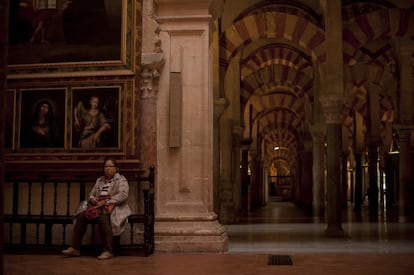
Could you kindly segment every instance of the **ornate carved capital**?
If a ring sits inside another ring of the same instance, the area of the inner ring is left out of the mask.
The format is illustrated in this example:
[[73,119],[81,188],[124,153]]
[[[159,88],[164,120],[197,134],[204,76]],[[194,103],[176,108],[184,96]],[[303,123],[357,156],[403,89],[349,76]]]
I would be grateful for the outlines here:
[[337,124],[341,123],[341,115],[343,111],[344,105],[344,99],[342,96],[336,95],[328,95],[324,96],[321,96],[320,99],[321,104],[323,113],[325,118],[325,122],[329,124]]
[[312,125],[309,127],[312,138],[315,143],[325,143],[326,139],[326,132],[322,125]]
[[140,89],[142,93],[141,96],[144,97],[155,97],[158,90],[158,86],[159,78],[161,71],[165,63],[165,59],[163,57],[160,53],[142,53],[142,80]]

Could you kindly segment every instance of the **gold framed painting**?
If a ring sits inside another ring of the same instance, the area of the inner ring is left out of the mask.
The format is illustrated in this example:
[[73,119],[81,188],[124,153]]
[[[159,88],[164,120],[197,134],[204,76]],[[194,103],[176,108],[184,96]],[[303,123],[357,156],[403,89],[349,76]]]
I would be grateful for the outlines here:
[[72,75],[90,73],[105,73],[110,74],[117,70],[132,70],[131,61],[131,49],[133,16],[133,9],[134,1],[130,0],[113,1],[109,0],[16,0],[10,2],[9,43],[9,78],[22,75],[54,74],[58,76],[68,74]]
[[17,139],[18,148],[22,150],[31,149],[64,149],[65,145],[66,97],[67,90],[64,88],[50,88],[44,89],[40,88],[38,89],[23,89],[18,92],[19,109],[16,115],[16,119],[18,126],[18,141]]
[[112,86],[97,86],[75,87],[71,90],[72,111],[71,118],[71,129],[70,148],[74,150],[117,150],[121,148],[121,144],[120,129],[122,124],[121,99],[121,86],[116,85]]

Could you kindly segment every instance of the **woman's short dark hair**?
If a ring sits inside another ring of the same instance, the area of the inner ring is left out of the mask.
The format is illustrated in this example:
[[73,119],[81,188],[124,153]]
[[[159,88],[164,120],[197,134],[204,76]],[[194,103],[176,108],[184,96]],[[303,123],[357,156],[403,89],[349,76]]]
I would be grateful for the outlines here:
[[112,157],[106,157],[104,160],[103,164],[104,164],[108,161],[111,160],[115,167],[118,167],[116,159]]
[[116,172],[119,173],[119,168],[117,162],[117,160],[115,158],[111,157],[106,157],[104,160],[103,164],[105,167],[105,163],[108,161],[112,161],[113,164],[116,168]]

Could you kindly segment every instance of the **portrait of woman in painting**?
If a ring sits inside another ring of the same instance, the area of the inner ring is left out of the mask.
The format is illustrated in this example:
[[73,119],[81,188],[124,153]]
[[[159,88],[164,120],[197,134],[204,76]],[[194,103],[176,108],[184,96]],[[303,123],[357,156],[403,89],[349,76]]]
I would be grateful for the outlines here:
[[85,104],[84,100],[78,101],[74,109],[74,127],[75,137],[73,146],[88,149],[100,147],[115,147],[113,134],[114,132],[113,119],[107,110],[108,106],[101,104],[100,98],[95,95],[91,95]]
[[57,126],[54,115],[52,104],[47,100],[41,100],[36,104],[30,124],[26,125],[22,130],[21,135],[21,148],[36,148],[55,147],[59,146],[59,142]]

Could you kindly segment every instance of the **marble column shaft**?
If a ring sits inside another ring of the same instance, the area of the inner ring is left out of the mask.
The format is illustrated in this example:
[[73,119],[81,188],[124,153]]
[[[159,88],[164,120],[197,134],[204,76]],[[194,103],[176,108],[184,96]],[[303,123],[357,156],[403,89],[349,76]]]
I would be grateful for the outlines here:
[[342,1],[338,0],[331,0],[325,2],[326,50],[326,70],[325,74],[326,82],[326,86],[320,98],[326,123],[327,143],[327,228],[325,234],[331,237],[342,237],[344,234],[341,223],[342,221],[341,188],[341,172],[342,140],[342,125],[340,119],[344,104],[344,84],[343,61],[342,24]]
[[414,200],[412,196],[414,190],[413,189],[412,164],[412,160],[410,152],[410,129],[400,129],[399,134],[400,153],[399,154],[399,198],[398,202],[399,208],[399,217],[400,221],[404,222],[410,214],[409,212],[414,210]]
[[363,200],[362,182],[363,178],[363,177],[362,157],[361,153],[355,153],[355,177],[354,198],[354,210],[356,211],[360,211]]
[[414,129],[413,125],[414,113],[413,102],[414,104],[412,67],[411,63],[413,51],[413,41],[405,40],[401,40],[399,46],[400,82],[400,104],[399,125],[396,126],[399,131],[399,142],[400,146],[399,163],[399,216],[401,221],[404,221],[408,215],[409,211],[413,209],[414,205],[413,192],[413,186],[412,181],[413,177],[412,166],[412,155],[410,152],[410,143],[411,135]]
[[313,181],[313,187],[312,191],[313,201],[313,216],[316,218],[323,218],[325,214],[325,175],[324,171],[325,165],[325,134],[321,131],[312,131],[313,141],[313,147],[312,151],[313,161],[312,169]]

